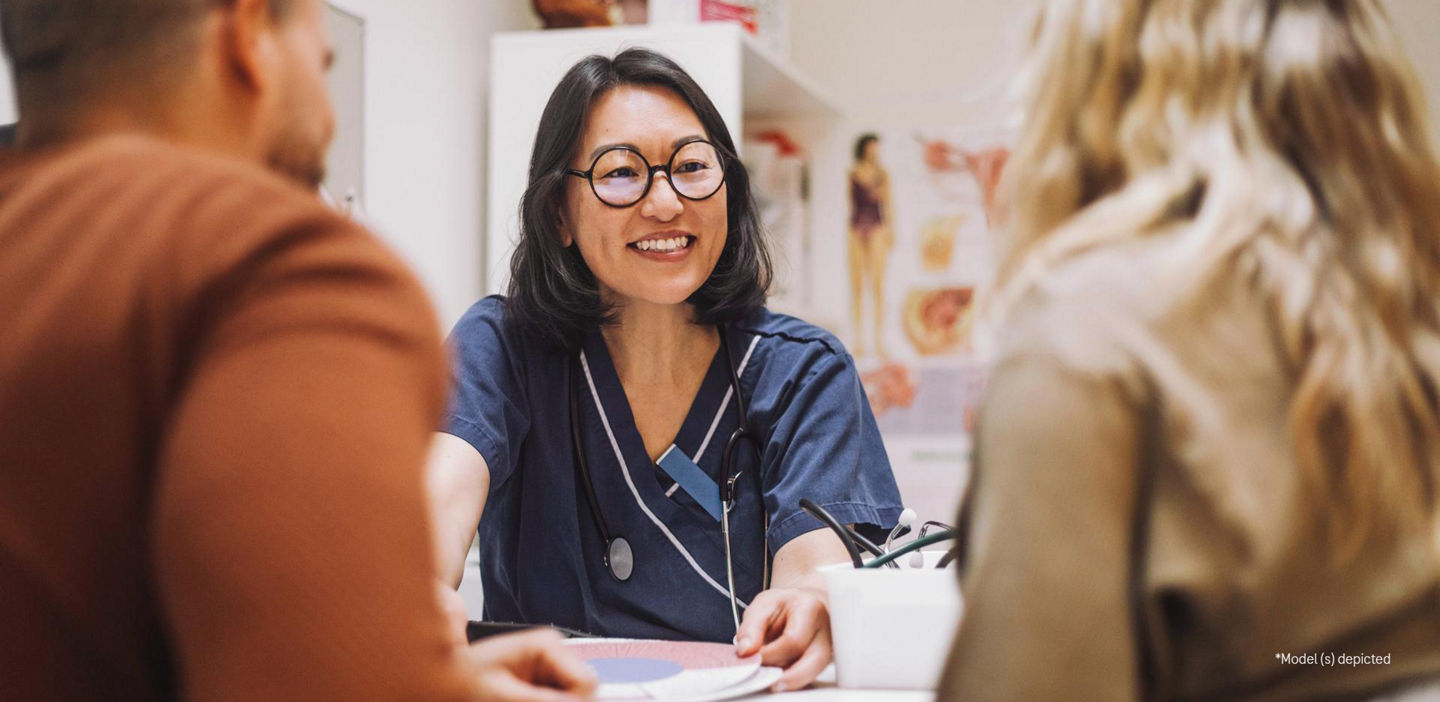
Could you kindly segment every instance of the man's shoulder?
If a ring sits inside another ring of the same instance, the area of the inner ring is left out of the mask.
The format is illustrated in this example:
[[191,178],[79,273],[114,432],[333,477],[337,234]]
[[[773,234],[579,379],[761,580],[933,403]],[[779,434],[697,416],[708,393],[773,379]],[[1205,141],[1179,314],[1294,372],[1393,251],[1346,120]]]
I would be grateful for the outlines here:
[[22,173],[9,173],[13,185],[0,196],[0,229],[7,222],[34,222],[56,206],[69,211],[77,226],[65,236],[100,248],[135,252],[123,258],[141,269],[153,285],[167,285],[168,295],[181,296],[253,279],[262,270],[350,270],[350,279],[388,285],[399,282],[416,309],[429,308],[420,284],[398,255],[365,228],[325,206],[316,194],[256,164],[142,136],[117,136],[71,146],[49,154],[36,155]]
[[256,198],[318,209],[324,208],[315,196],[294,183],[256,164],[237,158],[141,135],[119,135],[92,140],[57,152],[36,169],[36,180],[42,182],[52,179],[89,179],[120,187],[120,192],[160,189],[170,193],[218,193],[226,190],[242,192],[252,200]]
[[32,204],[63,203],[81,207],[103,208],[109,221],[126,224],[112,228],[136,246],[171,252],[185,259],[202,258],[213,262],[236,261],[248,257],[248,251],[276,246],[277,240],[322,234],[333,243],[386,256],[388,250],[359,225],[326,207],[313,192],[256,164],[238,159],[142,136],[114,136],[79,144],[39,160],[15,191],[29,190]]

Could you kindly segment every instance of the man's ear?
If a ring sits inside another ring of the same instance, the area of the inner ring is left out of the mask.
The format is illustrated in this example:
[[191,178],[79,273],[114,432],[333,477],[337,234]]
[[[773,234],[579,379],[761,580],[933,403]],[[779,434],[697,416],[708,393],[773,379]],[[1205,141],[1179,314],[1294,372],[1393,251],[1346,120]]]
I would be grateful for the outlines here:
[[275,19],[271,13],[269,0],[231,0],[220,6],[217,12],[221,13],[220,36],[222,59],[238,82],[247,89],[259,94],[267,90],[273,74],[271,69],[277,49],[275,42]]

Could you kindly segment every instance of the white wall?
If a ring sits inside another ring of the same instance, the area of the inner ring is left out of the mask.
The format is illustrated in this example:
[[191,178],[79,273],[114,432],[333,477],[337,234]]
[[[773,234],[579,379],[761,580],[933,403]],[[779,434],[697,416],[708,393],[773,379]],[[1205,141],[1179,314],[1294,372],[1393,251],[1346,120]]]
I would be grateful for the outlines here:
[[446,330],[482,292],[486,99],[489,72],[488,37],[493,32],[535,27],[527,0],[333,0],[337,6],[366,18],[366,212],[371,223],[415,267],[431,294]]
[[1416,68],[1429,100],[1431,121],[1435,126],[1435,132],[1440,139],[1440,42],[1436,41],[1440,26],[1440,3],[1435,0],[1385,0],[1385,5]]
[[13,88],[12,74],[8,60],[0,54],[0,124],[6,124],[13,123],[17,118]]
[[17,119],[10,68],[7,61],[0,59],[0,123],[13,123]]
[[957,114],[989,103],[1008,89],[1006,69],[1018,54],[1014,38],[1021,30],[1035,0],[901,0],[879,3],[869,0],[791,0],[791,60],[830,94],[854,120],[875,126],[943,123],[956,121]]

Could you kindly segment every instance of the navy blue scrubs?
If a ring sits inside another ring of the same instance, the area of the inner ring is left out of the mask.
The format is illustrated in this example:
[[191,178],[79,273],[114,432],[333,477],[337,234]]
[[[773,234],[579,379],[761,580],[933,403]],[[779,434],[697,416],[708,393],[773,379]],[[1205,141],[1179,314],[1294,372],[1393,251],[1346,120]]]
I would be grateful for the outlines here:
[[[530,346],[508,321],[503,297],[479,300],[450,334],[455,369],[453,402],[443,430],[469,442],[484,458],[490,470],[490,490],[478,531],[486,620],[553,624],[606,636],[728,642],[735,635],[726,576],[725,544],[719,522],[649,458],[604,341],[598,333],[584,342],[579,354]],[[798,535],[823,527],[797,505],[805,497],[828,509],[839,521],[885,528],[894,525],[902,508],[890,465],[852,359],[833,336],[796,318],[760,310],[725,330],[746,403],[750,431],[756,435],[761,451],[739,450],[733,471],[743,470],[731,523],[738,596],[745,605],[761,590],[764,549],[763,518],[768,513],[771,555]],[[724,479],[721,455],[740,418],[722,348],[713,360],[674,444],[717,484]],[[614,535],[626,537],[635,552],[635,569],[628,582],[616,582],[603,564],[604,542],[591,515],[573,455],[569,409],[572,382],[579,401],[579,431],[605,521]]]

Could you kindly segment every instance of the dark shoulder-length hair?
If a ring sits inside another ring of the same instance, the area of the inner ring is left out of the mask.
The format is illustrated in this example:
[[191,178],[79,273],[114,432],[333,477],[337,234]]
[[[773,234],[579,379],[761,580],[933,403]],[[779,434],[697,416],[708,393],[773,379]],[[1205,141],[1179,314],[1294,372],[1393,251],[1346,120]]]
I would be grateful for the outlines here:
[[654,51],[632,47],[611,58],[597,55],[582,59],[567,72],[553,92],[541,117],[529,170],[528,184],[521,201],[519,240],[511,261],[511,275],[508,290],[508,316],[531,340],[573,351],[588,334],[615,321],[614,311],[601,299],[598,283],[576,246],[562,246],[561,221],[565,203],[566,171],[580,144],[591,105],[610,90],[625,85],[656,86],[673,91],[692,108],[724,162],[728,202],[726,243],[709,278],[686,301],[694,307],[698,323],[723,324],[736,321],[763,305],[774,273],[747,175],[722,116],[696,82],[676,62]]
[[855,143],[854,152],[854,160],[857,162],[863,161],[866,148],[872,143],[879,141],[879,136],[874,133],[865,133],[860,136]]

